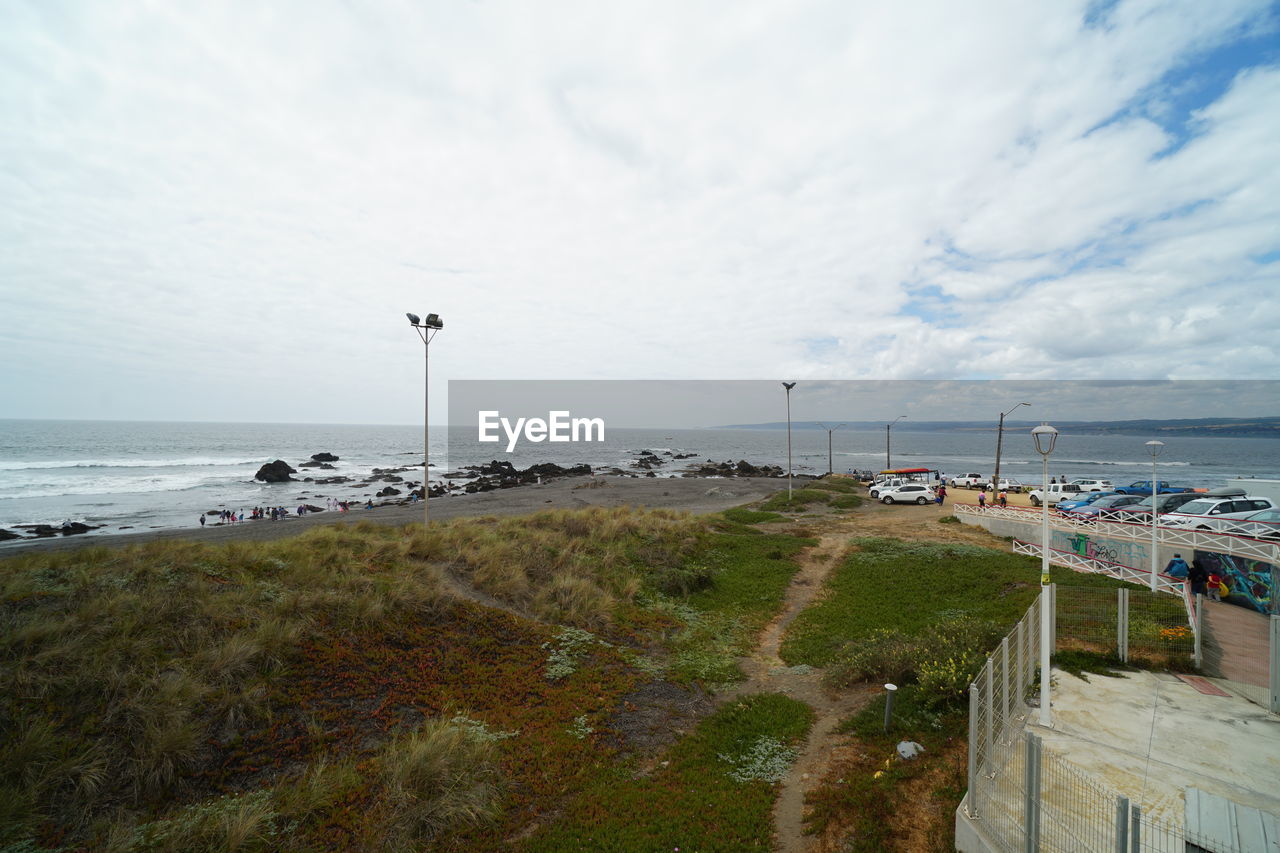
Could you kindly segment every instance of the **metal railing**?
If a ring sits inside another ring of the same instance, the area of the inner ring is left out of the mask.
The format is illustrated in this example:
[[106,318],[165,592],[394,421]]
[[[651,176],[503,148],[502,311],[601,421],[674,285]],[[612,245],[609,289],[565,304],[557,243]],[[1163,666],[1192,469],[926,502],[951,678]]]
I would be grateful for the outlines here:
[[[1150,586],[1150,569],[1136,568],[1119,563],[1091,558],[1072,552],[1059,549],[1050,548],[1050,562],[1084,572],[1102,574],[1118,579],[1145,586]],[[1162,573],[1156,573],[1156,591],[1163,592],[1182,597],[1185,584],[1184,580]],[[1041,545],[1018,540],[1013,540],[1013,550],[1017,553],[1040,557],[1042,552]]]
[[[1191,550],[1200,550],[1228,554],[1275,564],[1280,563],[1280,543],[1220,532],[1157,526],[1157,538],[1159,544]],[[1087,521],[1050,511],[1050,525],[1052,529],[1066,531],[1086,530],[1094,535],[1147,543],[1151,541],[1151,523],[1126,522],[1105,520]],[[952,506],[953,512],[958,516],[996,518],[1040,525],[1043,510],[1023,507],[978,506],[957,503]]]

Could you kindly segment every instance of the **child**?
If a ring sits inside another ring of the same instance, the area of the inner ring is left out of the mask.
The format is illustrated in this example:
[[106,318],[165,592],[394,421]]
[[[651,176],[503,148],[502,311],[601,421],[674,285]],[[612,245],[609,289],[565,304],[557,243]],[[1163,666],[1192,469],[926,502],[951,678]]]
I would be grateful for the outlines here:
[[985,508],[986,500],[986,495],[985,490],[979,492],[978,499],[978,504],[980,509]]
[[1000,490],[998,494],[998,498],[999,504],[1002,508],[1007,506],[1007,492],[1004,490]]
[[1221,601],[1221,591],[1223,580],[1218,574],[1211,572],[1208,578],[1208,596],[1211,601]]

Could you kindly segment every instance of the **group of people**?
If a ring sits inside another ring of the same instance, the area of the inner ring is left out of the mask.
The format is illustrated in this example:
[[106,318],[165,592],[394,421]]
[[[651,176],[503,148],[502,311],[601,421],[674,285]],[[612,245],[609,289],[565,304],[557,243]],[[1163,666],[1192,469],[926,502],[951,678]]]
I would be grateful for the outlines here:
[[1192,595],[1207,595],[1211,601],[1221,601],[1221,596],[1226,589],[1224,579],[1217,572],[1207,569],[1200,560],[1194,558],[1189,565],[1179,554],[1175,554],[1173,558],[1165,568],[1164,573],[1172,577],[1186,580],[1190,582]]
[[[991,506],[999,505],[1001,507],[1007,507],[1008,503],[1008,496],[1006,490],[1001,490],[991,498]],[[979,492],[977,500],[979,508],[984,508],[987,504],[988,499],[986,490],[984,489]]]

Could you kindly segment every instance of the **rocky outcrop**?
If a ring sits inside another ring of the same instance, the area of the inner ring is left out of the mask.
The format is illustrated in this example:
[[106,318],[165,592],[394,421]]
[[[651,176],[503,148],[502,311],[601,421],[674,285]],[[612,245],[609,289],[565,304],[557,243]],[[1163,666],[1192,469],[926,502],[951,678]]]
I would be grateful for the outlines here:
[[477,466],[466,466],[461,470],[465,474],[476,478],[464,486],[465,493],[473,493],[538,483],[566,477],[589,476],[593,473],[590,465],[584,463],[576,466],[565,467],[552,463],[539,463],[522,470],[516,468],[508,461],[495,461]]
[[297,473],[296,470],[280,459],[275,461],[262,465],[255,475],[254,479],[269,483],[288,482],[292,480],[291,474]]
[[717,463],[708,460],[692,470],[685,472],[682,476],[691,477],[706,476],[729,477],[781,477],[785,475],[785,471],[779,466],[772,466],[768,465],[756,466],[743,460],[737,462],[729,461]]
[[389,497],[401,494],[401,491],[391,486],[387,486],[377,492],[375,496],[382,497]]
[[313,459],[299,464],[299,468],[318,468],[324,470],[335,470],[337,466],[324,462],[318,461]]
[[316,462],[327,463],[339,461],[339,457],[333,454],[326,452],[311,455],[311,460]]
[[0,529],[0,541],[6,541],[14,539],[19,539],[23,538],[21,534],[15,533],[8,530]]

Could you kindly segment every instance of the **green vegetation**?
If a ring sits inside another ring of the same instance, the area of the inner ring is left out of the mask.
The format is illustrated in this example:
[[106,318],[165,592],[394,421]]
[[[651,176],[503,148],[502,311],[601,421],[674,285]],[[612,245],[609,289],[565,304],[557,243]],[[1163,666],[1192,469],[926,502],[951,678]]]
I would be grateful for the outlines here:
[[[725,520],[714,525],[680,514],[619,509],[540,513],[524,518],[458,520],[432,527],[332,526],[277,542],[215,546],[170,541],[132,548],[30,553],[0,563],[0,847],[79,846],[113,850],[275,850],[285,836],[294,850],[411,849],[427,842],[471,850],[507,849],[505,839],[535,820],[540,804],[566,797],[615,772],[610,719],[636,685],[666,670],[679,679],[740,679],[733,662],[777,608],[806,541]],[[463,594],[496,598],[510,613],[472,603]]]
[[[946,616],[964,615],[979,621],[989,621],[1006,628],[1016,622],[1038,593],[1039,565],[1035,558],[969,545],[911,542],[885,538],[853,539],[854,548],[827,581],[829,596],[800,615],[793,623],[782,646],[782,657],[787,663],[826,666],[836,659],[843,646],[871,635],[876,629],[891,629],[915,636]],[[1099,575],[1083,575],[1055,566],[1052,571],[1054,580],[1067,578],[1076,586],[1115,587],[1121,583]]]
[[778,513],[753,510],[742,507],[735,507],[722,512],[723,517],[740,524],[756,524],[777,521],[785,521],[786,517]]
[[771,849],[771,812],[776,792],[774,784],[791,761],[790,747],[806,736],[813,714],[806,704],[777,694],[764,694],[741,699],[702,721],[694,732],[672,748],[665,763],[648,775],[637,775],[629,768],[618,768],[596,778],[559,818],[531,839],[525,849],[553,853],[569,850],[614,851],[621,853],[645,850],[742,851]]
[[828,489],[804,488],[797,488],[792,491],[790,495],[785,491],[781,491],[769,498],[760,505],[760,510],[768,512],[793,511],[813,503],[828,504],[834,494]]

